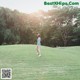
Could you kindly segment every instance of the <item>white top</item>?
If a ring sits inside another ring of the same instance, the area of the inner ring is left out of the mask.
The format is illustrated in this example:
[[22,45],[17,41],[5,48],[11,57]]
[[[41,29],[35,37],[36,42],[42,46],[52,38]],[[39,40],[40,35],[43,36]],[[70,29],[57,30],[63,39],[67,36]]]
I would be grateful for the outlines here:
[[41,38],[39,36],[37,39],[37,45],[41,45]]

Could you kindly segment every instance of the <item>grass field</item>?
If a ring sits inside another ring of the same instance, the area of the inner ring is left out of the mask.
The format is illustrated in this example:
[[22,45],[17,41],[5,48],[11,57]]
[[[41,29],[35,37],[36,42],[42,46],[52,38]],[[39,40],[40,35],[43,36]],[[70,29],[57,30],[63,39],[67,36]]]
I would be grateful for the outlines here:
[[43,56],[39,57],[36,54],[36,50],[35,52],[36,46],[34,45],[10,45],[6,46],[0,46],[0,69],[3,68],[12,68],[13,71],[12,72],[13,76],[12,74],[12,80],[80,80],[80,46],[72,47],[62,47],[52,48],[43,46],[41,47],[42,53],[41,51],[42,55]]

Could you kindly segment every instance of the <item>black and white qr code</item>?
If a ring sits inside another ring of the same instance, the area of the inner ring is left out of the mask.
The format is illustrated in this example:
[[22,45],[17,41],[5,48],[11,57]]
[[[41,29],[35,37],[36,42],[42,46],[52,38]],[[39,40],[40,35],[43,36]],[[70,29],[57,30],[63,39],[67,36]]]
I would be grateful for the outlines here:
[[12,69],[10,68],[2,68],[1,71],[1,79],[12,79]]

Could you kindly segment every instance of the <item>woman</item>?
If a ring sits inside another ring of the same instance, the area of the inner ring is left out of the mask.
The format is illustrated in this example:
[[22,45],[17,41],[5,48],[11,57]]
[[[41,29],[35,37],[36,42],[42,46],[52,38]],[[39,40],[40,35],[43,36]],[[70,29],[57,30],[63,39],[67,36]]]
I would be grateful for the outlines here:
[[37,34],[37,52],[38,56],[41,56],[40,48],[41,44],[41,39],[40,34]]

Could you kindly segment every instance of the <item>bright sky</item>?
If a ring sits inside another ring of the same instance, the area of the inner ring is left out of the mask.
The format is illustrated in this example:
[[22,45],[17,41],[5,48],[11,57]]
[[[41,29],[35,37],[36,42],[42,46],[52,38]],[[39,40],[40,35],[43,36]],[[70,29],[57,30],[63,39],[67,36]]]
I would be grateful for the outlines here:
[[5,7],[9,8],[13,10],[16,9],[20,11],[21,12],[28,12],[29,13],[34,12],[40,10],[45,10],[46,11],[52,8],[52,6],[46,6],[44,5],[44,1],[67,1],[65,2],[70,1],[76,1],[80,2],[80,0],[0,0],[0,7]]

